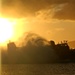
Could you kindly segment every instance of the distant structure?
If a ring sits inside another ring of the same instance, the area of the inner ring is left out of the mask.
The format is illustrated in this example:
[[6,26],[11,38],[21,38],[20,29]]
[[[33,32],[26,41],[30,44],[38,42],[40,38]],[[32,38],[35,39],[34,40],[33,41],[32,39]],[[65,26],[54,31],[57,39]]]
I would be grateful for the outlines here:
[[55,46],[55,42],[52,40],[49,42],[51,46]]
[[8,51],[12,51],[16,50],[17,47],[16,46],[14,42],[9,42],[7,45],[7,47]]
[[16,54],[17,56],[17,48],[14,42],[9,42],[7,45],[8,56],[9,62],[10,63],[16,63],[17,58]]
[[70,49],[68,45],[67,41],[64,40],[62,43],[62,40],[60,44],[59,42],[56,46],[60,47],[61,49],[65,48]]
[[56,46],[54,41],[52,40],[50,41],[49,42],[50,46],[54,49],[55,49],[55,45]]

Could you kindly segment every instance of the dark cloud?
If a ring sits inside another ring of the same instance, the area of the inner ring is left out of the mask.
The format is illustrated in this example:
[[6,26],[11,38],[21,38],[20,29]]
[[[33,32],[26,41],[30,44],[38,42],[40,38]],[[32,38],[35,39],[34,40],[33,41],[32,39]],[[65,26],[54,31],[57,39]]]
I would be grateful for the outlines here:
[[56,12],[54,16],[52,17],[60,19],[64,19],[67,20],[65,19],[71,20],[75,20],[75,9],[74,11],[75,7],[75,4],[73,3],[69,3],[60,11]]
[[[75,19],[74,15],[75,17],[75,9],[74,11],[75,7],[75,0],[2,0],[2,13],[6,15],[9,14],[10,16],[13,15],[11,16],[15,15],[17,18],[17,16],[21,17],[25,16],[36,15],[37,12],[43,10],[47,11],[46,10],[48,9],[49,11],[51,9],[53,12],[53,18],[62,19],[69,19],[74,20]],[[57,6],[61,5],[64,4],[64,7],[59,9],[61,9],[59,12],[58,7]],[[56,6],[57,8],[55,8]],[[52,10],[53,9],[55,10]]]

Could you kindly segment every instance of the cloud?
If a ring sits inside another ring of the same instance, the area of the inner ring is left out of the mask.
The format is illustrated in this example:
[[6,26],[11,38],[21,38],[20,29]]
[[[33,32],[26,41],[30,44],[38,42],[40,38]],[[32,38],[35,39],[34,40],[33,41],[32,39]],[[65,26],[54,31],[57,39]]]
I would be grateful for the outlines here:
[[[2,14],[5,16],[9,16],[14,17],[12,16],[16,17],[14,16],[19,17],[25,17],[32,16],[36,16],[36,12],[37,14],[40,10],[40,13],[38,13],[43,15],[40,17],[45,16],[46,18],[46,19],[50,17],[51,19],[51,17],[55,19],[59,19],[60,20],[61,19],[68,20],[66,19],[71,20],[75,20],[75,16],[74,18],[75,14],[75,9],[74,11],[75,7],[75,0],[2,0]],[[45,14],[42,14],[43,13]]]
[[64,6],[66,7],[62,7],[64,8],[60,11],[56,12],[54,16],[52,17],[55,18],[67,20],[75,20],[75,16],[74,18],[75,14],[75,9],[74,11],[75,7],[75,4],[73,3],[69,3]]

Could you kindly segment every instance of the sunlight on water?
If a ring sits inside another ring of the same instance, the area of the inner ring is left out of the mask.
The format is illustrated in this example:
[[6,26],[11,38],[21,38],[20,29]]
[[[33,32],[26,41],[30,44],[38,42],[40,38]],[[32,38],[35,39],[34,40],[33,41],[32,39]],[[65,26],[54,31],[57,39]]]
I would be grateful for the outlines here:
[[6,64],[3,64],[2,67],[2,73],[1,71],[2,75],[75,75],[75,63],[66,63],[60,64],[62,63],[58,63],[56,64],[8,64],[10,65]]

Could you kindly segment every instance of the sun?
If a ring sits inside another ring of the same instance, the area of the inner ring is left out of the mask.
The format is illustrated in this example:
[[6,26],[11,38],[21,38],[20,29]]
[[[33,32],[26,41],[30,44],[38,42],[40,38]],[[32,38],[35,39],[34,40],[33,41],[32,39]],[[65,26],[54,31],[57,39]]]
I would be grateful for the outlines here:
[[10,39],[13,35],[13,26],[12,21],[11,23],[8,19],[4,18],[0,18],[0,43],[4,43],[5,41],[10,40]]

